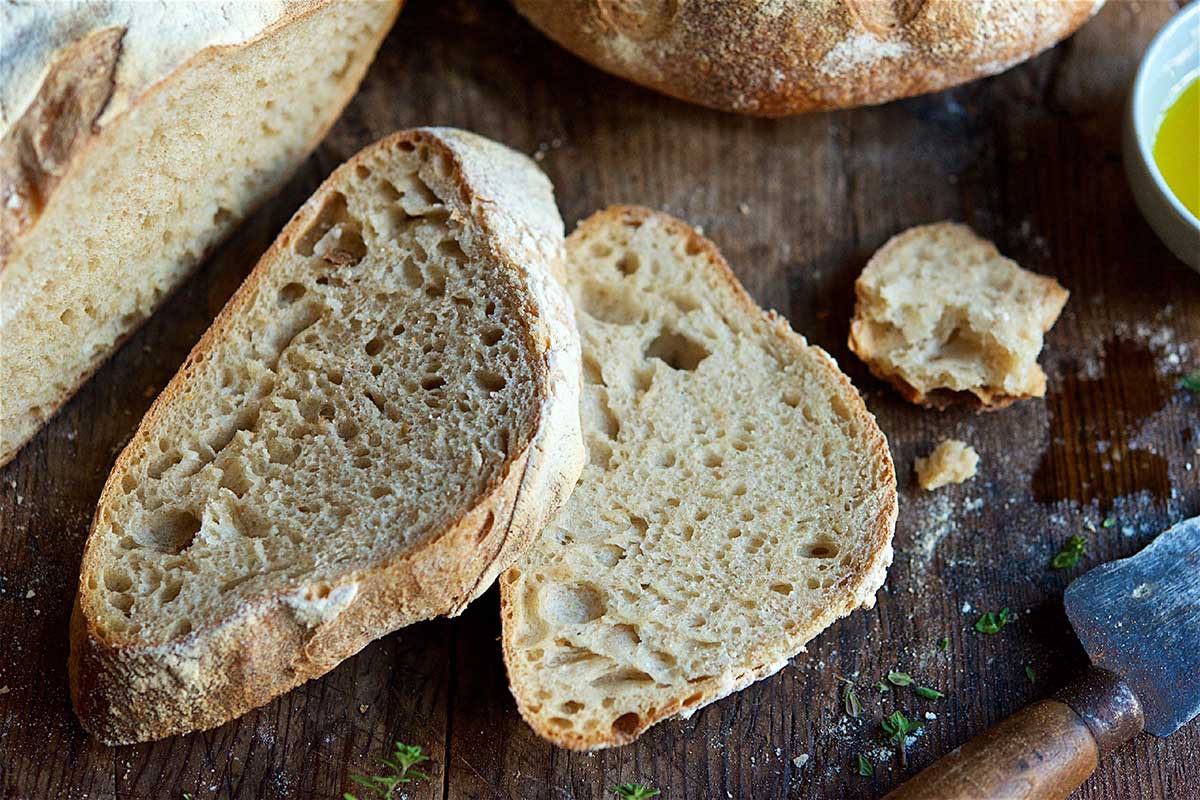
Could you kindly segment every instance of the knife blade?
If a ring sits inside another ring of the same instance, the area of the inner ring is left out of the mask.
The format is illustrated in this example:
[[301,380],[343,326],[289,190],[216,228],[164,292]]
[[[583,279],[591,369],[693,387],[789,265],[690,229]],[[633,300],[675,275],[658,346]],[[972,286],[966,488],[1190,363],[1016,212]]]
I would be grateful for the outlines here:
[[1099,566],[1074,581],[1063,596],[1067,617],[1093,663],[1116,674],[1130,687],[1143,708],[1146,730],[1155,736],[1167,737],[1200,713],[1200,516],[1176,524],[1136,555]]
[[1068,617],[1093,665],[1052,699],[1037,701],[946,755],[888,795],[885,800],[1012,798],[1064,799],[1094,771],[1100,758],[1144,729],[1157,736],[1168,736],[1200,713],[1200,516],[1175,524],[1136,555],[1097,567],[1074,581],[1063,596]]

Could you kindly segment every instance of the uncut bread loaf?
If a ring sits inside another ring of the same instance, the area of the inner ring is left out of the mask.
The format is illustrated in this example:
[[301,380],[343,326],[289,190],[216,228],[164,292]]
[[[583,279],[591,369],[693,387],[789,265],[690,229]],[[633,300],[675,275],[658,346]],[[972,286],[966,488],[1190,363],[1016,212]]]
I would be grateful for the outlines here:
[[524,547],[571,492],[585,456],[579,427],[579,350],[568,298],[551,273],[562,268],[562,227],[548,181],[529,159],[480,137],[451,129],[422,129],[389,136],[338,168],[291,220],[159,397],[119,458],[104,488],[85,548],[71,632],[70,676],[74,707],[86,728],[107,744],[141,741],[221,724],[330,669],[377,637],[418,620],[460,613]]
[[567,49],[604,70],[681,99],[722,110],[764,116],[778,116],[814,110],[876,104],[903,97],[932,92],[1004,70],[1035,55],[1072,33],[1103,5],[1104,0],[721,0],[513,0],[514,5],[534,26]]
[[583,428],[589,457],[578,486],[560,514],[501,580],[504,655],[518,709],[537,733],[563,747],[586,749],[625,744],[665,717],[687,714],[776,671],[833,621],[873,601],[891,561],[897,502],[894,468],[885,438],[833,358],[792,331],[786,321],[755,306],[712,243],[681,221],[642,208],[616,207],[590,217],[567,239],[569,282],[583,346]]
[[0,2],[0,373],[6,385],[0,396],[0,466],[8,460],[254,206],[275,190],[325,134],[355,90],[398,11],[401,0],[345,0],[177,2]]
[[1070,294],[1055,279],[1030,272],[999,253],[995,246],[962,224],[944,222],[915,227],[893,237],[872,257],[856,282],[856,306],[847,343],[876,376],[896,387],[910,402],[941,409],[960,402],[986,409],[1000,409],[1019,399],[1045,396],[1047,377],[1037,362],[1045,333],[1054,325]]

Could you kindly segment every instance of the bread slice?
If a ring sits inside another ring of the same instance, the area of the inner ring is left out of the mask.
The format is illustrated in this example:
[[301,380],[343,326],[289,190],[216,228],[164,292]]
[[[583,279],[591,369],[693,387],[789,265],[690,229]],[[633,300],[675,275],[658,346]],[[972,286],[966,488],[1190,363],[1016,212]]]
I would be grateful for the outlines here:
[[550,273],[561,268],[562,230],[549,182],[527,158],[480,137],[448,129],[422,129],[389,136],[338,168],[291,220],[149,411],[105,484],[85,549],[71,634],[70,676],[74,706],[84,726],[107,744],[140,741],[218,725],[333,667],[375,638],[420,619],[457,614],[508,565],[570,493],[585,457],[579,426],[579,350],[568,297]]
[[587,218],[567,240],[569,279],[583,346],[583,424],[589,459],[575,492],[556,519],[501,580],[504,657],[519,710],[536,732],[560,746],[585,750],[628,743],[661,718],[685,715],[780,669],[811,639],[838,618],[872,602],[890,564],[897,507],[895,475],[886,440],[850,382],[823,350],[806,344],[784,320],[755,306],[712,243],[679,220],[641,208],[615,207]]
[[400,0],[369,2],[334,0],[227,2],[69,2],[0,4],[0,372],[6,384],[0,396],[0,466],[14,454],[253,207],[275,191],[320,140],[354,92],[399,9]]
[[962,401],[988,409],[1002,408],[1019,399],[1045,396],[1046,376],[1037,363],[1045,332],[1053,326],[1070,294],[1053,279],[1024,270],[965,225],[943,222],[913,228],[890,239],[870,260],[855,284],[857,301],[849,336],[849,348],[865,361],[875,375],[895,386],[910,402],[941,409]]

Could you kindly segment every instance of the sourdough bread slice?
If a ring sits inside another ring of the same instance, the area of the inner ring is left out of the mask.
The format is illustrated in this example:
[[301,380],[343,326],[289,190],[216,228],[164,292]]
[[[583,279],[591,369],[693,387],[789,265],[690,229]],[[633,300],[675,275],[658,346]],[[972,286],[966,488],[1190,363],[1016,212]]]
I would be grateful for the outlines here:
[[872,602],[890,563],[897,504],[894,468],[884,436],[834,359],[793,332],[784,320],[755,306],[712,243],[677,219],[641,208],[616,207],[585,220],[567,241],[569,280],[583,346],[583,424],[589,459],[577,487],[561,513],[501,580],[504,654],[519,711],[539,734],[561,746],[585,749],[625,744],[662,718],[688,713],[780,669],[811,639],[838,618]]
[[0,3],[0,373],[6,385],[0,396],[0,466],[15,453],[254,206],[274,192],[320,140],[354,92],[399,9],[400,0],[254,0],[176,0],[170,2],[68,0],[50,3]]
[[528,158],[472,134],[443,128],[395,134],[361,152],[333,174],[291,220],[152,407],[118,461],[103,490],[84,553],[71,637],[70,675],[74,706],[84,726],[108,744],[139,741],[218,725],[329,669],[375,638],[418,620],[459,613],[511,562],[571,491],[584,459],[578,412],[579,350],[568,298],[550,272],[561,269],[562,229],[549,182]]
[[1032,273],[999,253],[994,245],[960,223],[943,222],[912,228],[890,239],[870,260],[855,284],[857,302],[848,345],[877,376],[895,386],[911,402],[941,409],[962,402],[988,409],[1002,408],[1020,399],[1045,396],[1046,376],[1037,362],[1045,333],[1054,325],[1070,294],[1052,278]]

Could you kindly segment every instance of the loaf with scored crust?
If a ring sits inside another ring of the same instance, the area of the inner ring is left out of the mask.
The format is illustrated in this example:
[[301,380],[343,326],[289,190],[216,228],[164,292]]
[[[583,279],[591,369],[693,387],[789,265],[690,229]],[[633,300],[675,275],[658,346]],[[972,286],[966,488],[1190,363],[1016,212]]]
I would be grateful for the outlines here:
[[85,728],[107,743],[131,743],[219,725],[336,666],[376,637],[419,620],[460,613],[517,555],[572,491],[584,458],[579,422],[579,349],[568,298],[552,274],[562,267],[562,228],[549,182],[528,158],[473,134],[447,129],[422,129],[394,135],[366,149],[335,171],[292,219],[156,401],[114,467],[100,498],[85,548],[71,628],[70,678],[74,707]]
[[720,0],[512,0],[516,7],[533,25],[566,48],[604,70],[681,99],[722,110],[762,116],[778,116],[814,110],[868,105],[935,91],[1004,70],[1031,57],[1072,33],[1103,5],[1104,0]]

